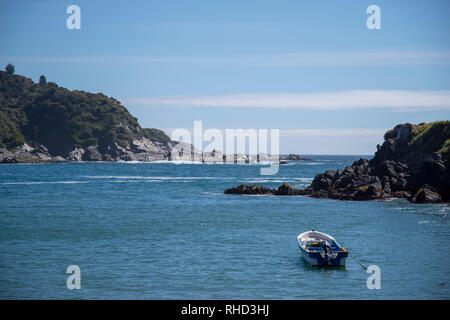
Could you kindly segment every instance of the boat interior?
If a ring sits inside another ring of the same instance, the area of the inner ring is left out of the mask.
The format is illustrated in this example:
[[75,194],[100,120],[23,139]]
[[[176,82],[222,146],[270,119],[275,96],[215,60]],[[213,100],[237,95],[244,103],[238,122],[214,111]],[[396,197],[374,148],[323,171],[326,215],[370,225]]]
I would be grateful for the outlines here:
[[309,251],[314,252],[314,251],[321,252],[322,250],[322,242],[326,242],[331,248],[333,252],[337,252],[341,250],[341,248],[334,239],[330,236],[326,234],[316,231],[312,230],[299,235],[299,240],[301,240],[301,246]]
[[[309,238],[304,240],[305,242],[304,247],[310,251],[312,252],[316,251],[320,252],[322,251],[322,247],[321,242],[326,240],[319,239]],[[329,242],[331,241],[327,241],[331,248],[333,252],[337,252],[340,251],[340,247],[337,245],[335,241]]]

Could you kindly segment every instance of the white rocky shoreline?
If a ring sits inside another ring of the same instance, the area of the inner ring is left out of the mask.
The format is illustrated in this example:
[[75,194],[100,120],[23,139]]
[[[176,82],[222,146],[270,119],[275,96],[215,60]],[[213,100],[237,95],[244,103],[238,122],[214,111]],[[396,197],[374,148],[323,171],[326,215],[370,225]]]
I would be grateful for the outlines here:
[[245,164],[278,162],[285,165],[287,160],[295,161],[310,160],[294,154],[273,156],[262,153],[256,155],[236,154],[224,154],[220,151],[202,152],[196,149],[190,144],[180,142],[172,141],[166,144],[158,142],[154,142],[146,138],[142,138],[139,140],[135,140],[124,147],[116,143],[106,147],[97,145],[84,148],[75,148],[66,155],[52,155],[44,144],[34,147],[26,143],[19,146],[12,150],[8,150],[4,148],[0,148],[0,164],[28,163],[74,162],[158,162],[162,161],[173,162],[179,161],[201,163],[241,163]]

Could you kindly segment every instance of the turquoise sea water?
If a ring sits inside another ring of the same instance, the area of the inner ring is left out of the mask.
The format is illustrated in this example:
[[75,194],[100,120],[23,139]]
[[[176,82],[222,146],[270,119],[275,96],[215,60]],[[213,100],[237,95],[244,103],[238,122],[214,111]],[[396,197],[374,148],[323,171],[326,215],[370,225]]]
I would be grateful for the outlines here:
[[[361,202],[351,202],[303,197],[249,196],[223,195],[225,189],[243,183],[254,183],[274,187],[286,182],[296,187],[306,187],[317,173],[350,165],[358,156],[313,156],[314,160],[280,167],[276,176],[260,176],[258,165],[225,165],[150,163],[67,163],[8,165],[0,165],[0,298],[69,299],[296,299],[450,299],[450,207],[444,204],[432,205],[414,205],[402,200]],[[310,266],[302,260],[295,240],[298,234],[312,228],[332,235],[365,265],[378,265],[381,270],[381,290],[369,290],[365,284],[369,275],[350,257],[345,268],[319,268]],[[66,267],[74,264],[81,268],[81,290],[68,290],[66,286]]]

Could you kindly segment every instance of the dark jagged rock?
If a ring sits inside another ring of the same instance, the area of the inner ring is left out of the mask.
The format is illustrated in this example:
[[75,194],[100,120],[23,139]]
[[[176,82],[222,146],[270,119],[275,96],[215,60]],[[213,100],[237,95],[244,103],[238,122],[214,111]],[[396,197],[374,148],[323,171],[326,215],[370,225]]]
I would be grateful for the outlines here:
[[395,191],[397,192],[393,192],[392,195],[395,198],[401,198],[410,199],[412,195],[411,194],[410,192],[406,191]]
[[371,160],[360,159],[344,169],[328,170],[323,173],[316,175],[310,186],[303,190],[295,189],[284,184],[278,188],[277,192],[284,195],[296,195],[300,194],[318,198],[330,198],[342,200],[370,200],[392,198],[405,198],[415,203],[425,203],[450,202],[450,121],[438,121],[431,123],[422,123],[418,125],[408,124],[399,125],[385,133],[385,142],[377,147],[377,151]]
[[296,189],[286,183],[283,183],[282,185],[278,187],[279,188],[275,191],[275,195],[281,195],[279,196],[290,195],[304,195],[305,193],[305,191],[304,190]]
[[240,194],[259,195],[270,195],[275,194],[275,190],[262,186],[241,184],[239,186],[225,190],[224,194]]
[[442,197],[438,194],[436,189],[433,188],[426,184],[424,185],[423,185],[411,199],[412,202],[417,203],[437,203],[442,202]]
[[367,186],[359,187],[353,194],[353,200],[371,200],[383,198],[384,193],[385,192],[381,189],[379,184],[371,184]]
[[424,123],[417,125],[407,124],[399,125],[385,134],[385,141],[382,146],[378,146],[373,160],[359,159],[343,170],[335,172],[329,170],[322,174],[318,174],[312,182],[309,194],[313,197],[323,197],[346,200],[364,200],[383,199],[393,197],[406,198],[416,203],[450,201],[450,172],[449,168],[450,132],[450,121],[441,121],[428,124]]
[[284,183],[276,189],[267,188],[263,186],[253,185],[248,185],[242,184],[236,187],[227,189],[223,192],[226,194],[237,194],[260,195],[272,195],[283,196],[304,195],[308,193],[304,190],[296,189],[286,183]]

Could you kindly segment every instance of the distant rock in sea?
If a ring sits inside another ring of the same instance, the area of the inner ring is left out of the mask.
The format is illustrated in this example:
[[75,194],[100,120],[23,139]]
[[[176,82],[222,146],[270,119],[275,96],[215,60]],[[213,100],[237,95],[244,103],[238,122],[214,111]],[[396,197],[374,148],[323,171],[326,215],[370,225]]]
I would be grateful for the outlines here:
[[285,183],[276,189],[272,189],[262,186],[254,185],[248,185],[242,184],[237,187],[225,190],[224,194],[233,194],[256,195],[276,195],[280,196],[297,195],[304,195],[306,194],[304,190],[296,189]]
[[285,160],[292,161],[306,161],[311,160],[313,159],[306,158],[296,154],[291,154],[287,155],[280,155],[279,158],[281,160],[287,161]]

